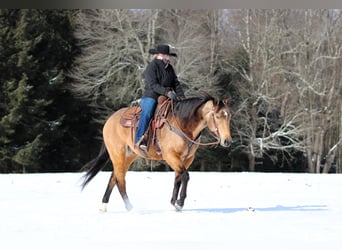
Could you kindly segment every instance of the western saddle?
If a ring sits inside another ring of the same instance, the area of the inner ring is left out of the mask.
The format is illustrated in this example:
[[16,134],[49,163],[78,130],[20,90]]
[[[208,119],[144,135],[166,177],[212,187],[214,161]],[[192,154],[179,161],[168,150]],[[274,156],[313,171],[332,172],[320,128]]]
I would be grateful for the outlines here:
[[[153,117],[150,122],[150,124],[147,130],[144,135],[148,146],[155,145],[157,152],[161,152],[158,144],[158,139],[156,135],[156,130],[161,128],[164,125],[165,119],[170,111],[172,104],[172,100],[164,96],[160,96],[158,99],[158,103]],[[135,134],[136,127],[137,127],[140,115],[142,109],[141,109],[140,105],[136,105],[127,109],[123,114],[120,120],[120,124],[124,127],[131,128],[132,141],[133,139],[133,131]]]

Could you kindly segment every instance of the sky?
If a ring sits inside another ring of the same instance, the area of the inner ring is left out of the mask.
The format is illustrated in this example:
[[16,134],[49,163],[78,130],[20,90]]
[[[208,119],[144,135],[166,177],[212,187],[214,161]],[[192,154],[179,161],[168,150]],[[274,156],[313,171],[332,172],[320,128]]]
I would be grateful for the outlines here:
[[126,178],[128,195],[134,208],[127,213],[117,189],[114,189],[108,205],[108,213],[102,213],[98,210],[111,172],[102,172],[81,192],[82,173],[34,174],[0,174],[0,245],[3,250],[22,249],[48,250],[55,249],[97,249],[101,250],[112,249],[137,249],[141,250],[186,249],[206,250],[211,249],[260,249],[265,250],[302,249],[341,249],[342,241],[342,175],[332,174],[245,173],[190,172],[190,179],[188,187],[188,195],[182,212],[178,212],[170,205],[170,201],[174,178],[174,172],[128,172]]

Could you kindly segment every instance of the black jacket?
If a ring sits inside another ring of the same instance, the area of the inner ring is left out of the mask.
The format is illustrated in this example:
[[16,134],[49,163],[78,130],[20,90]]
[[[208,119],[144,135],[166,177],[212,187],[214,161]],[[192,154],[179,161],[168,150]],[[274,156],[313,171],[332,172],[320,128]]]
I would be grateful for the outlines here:
[[174,90],[179,97],[184,97],[184,93],[176,74],[171,64],[168,64],[166,68],[164,67],[166,66],[163,60],[157,59],[153,59],[149,64],[145,70],[143,74],[145,79],[145,89],[143,97],[151,97],[157,99],[161,95],[165,95],[170,90]]

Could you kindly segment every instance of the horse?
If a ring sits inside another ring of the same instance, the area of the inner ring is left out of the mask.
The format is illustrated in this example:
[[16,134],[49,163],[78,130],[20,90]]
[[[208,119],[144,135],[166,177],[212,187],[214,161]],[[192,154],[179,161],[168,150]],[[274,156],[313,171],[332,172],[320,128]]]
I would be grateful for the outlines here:
[[177,211],[182,210],[187,193],[187,187],[189,179],[189,174],[188,169],[193,161],[195,156],[196,151],[200,145],[210,144],[200,142],[201,133],[205,128],[209,129],[217,140],[211,144],[219,144],[224,147],[228,147],[232,140],[230,129],[231,112],[228,106],[230,98],[222,99],[215,98],[208,94],[184,99],[172,103],[172,110],[164,116],[159,117],[164,121],[164,125],[155,130],[156,145],[152,145],[148,146],[146,154],[142,153],[134,144],[133,139],[135,135],[135,129],[125,127],[120,124],[120,120],[122,116],[130,107],[126,107],[122,108],[113,113],[106,121],[103,128],[103,144],[97,157],[84,165],[82,169],[86,169],[82,189],[103,169],[105,165],[111,161],[113,168],[108,184],[103,197],[101,211],[106,212],[110,196],[115,185],[117,185],[120,194],[128,211],[133,208],[126,191],[126,185],[125,176],[131,165],[138,157],[166,162],[175,172],[175,177],[171,200],[171,203]]

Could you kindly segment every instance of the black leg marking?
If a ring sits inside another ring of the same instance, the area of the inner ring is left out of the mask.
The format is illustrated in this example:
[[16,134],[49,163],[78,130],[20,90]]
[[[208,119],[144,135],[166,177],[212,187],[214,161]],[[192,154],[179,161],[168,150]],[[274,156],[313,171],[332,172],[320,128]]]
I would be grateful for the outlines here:
[[171,204],[174,205],[175,205],[176,201],[178,197],[179,191],[181,184],[181,175],[180,175],[176,177],[174,183],[174,187],[171,200]]
[[[184,202],[187,195],[187,187],[189,179],[190,179],[188,171],[184,170],[180,175],[175,178],[174,187],[172,196],[171,203],[178,211],[182,210],[183,206],[184,206]],[[179,191],[180,191],[180,195],[179,195]],[[178,198],[178,194],[179,196],[179,200]]]
[[181,176],[181,186],[182,186],[180,194],[180,198],[181,199],[177,200],[177,205],[181,207],[185,206],[184,205],[184,202],[187,195],[187,187],[189,179],[190,179],[188,171],[184,171]]
[[114,187],[116,183],[116,179],[114,175],[114,173],[112,173],[109,180],[105,193],[102,200],[103,203],[108,203],[109,201],[110,196]]

